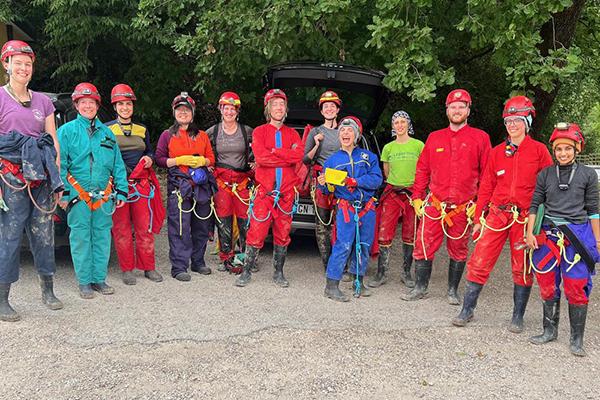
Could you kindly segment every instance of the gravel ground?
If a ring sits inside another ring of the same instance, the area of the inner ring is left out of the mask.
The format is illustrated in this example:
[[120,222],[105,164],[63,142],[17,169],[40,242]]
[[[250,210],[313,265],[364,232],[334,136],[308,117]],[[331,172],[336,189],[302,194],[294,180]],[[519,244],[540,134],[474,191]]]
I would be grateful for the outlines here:
[[[169,277],[166,235],[157,237],[158,267],[167,279],[158,285],[147,280],[138,272],[138,285],[131,287],[122,284],[114,256],[111,261],[109,280],[117,294],[88,300],[79,299],[68,251],[59,252],[56,292],[66,305],[62,311],[50,311],[41,304],[31,257],[24,253],[21,279],[13,288],[11,302],[24,318],[19,323],[0,323],[0,399],[226,399],[243,398],[280,399],[368,399],[457,399],[462,398],[497,399],[599,399],[600,339],[598,296],[592,296],[585,341],[588,358],[571,357],[568,348],[568,313],[564,303],[558,341],[541,347],[530,345],[526,339],[541,330],[541,305],[537,287],[532,293],[524,334],[516,335],[506,330],[512,308],[512,285],[505,253],[481,297],[476,320],[466,328],[452,328],[450,321],[460,310],[445,303],[447,258],[441,254],[435,265],[428,299],[407,304],[398,297],[405,290],[399,282],[400,246],[393,247],[391,280],[371,297],[340,304],[322,297],[324,280],[313,239],[295,238],[288,255],[286,273],[291,285],[287,290],[275,287],[271,280],[270,245],[265,248],[260,262],[262,269],[247,288],[233,287],[234,276],[215,270],[211,276],[193,275],[192,281],[184,284]],[[209,265],[216,267],[217,256],[209,255]],[[350,284],[342,284],[348,293]]]

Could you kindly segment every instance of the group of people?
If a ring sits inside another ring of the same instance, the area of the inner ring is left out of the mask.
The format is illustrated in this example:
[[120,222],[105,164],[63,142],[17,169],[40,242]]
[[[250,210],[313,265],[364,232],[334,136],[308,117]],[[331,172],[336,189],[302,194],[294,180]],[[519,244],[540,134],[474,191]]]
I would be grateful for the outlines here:
[[[57,205],[66,210],[72,259],[82,299],[115,292],[106,282],[111,233],[125,285],[136,285],[135,268],[143,271],[146,278],[157,283],[164,279],[156,269],[154,237],[167,219],[171,276],[178,281],[191,281],[190,270],[205,276],[213,271],[205,262],[206,243],[217,225],[220,270],[236,274],[235,286],[247,286],[258,269],[257,257],[270,230],[273,238],[273,282],[282,288],[290,285],[283,272],[294,211],[298,204],[300,179],[297,166],[305,163],[316,213],[316,238],[326,277],[324,296],[343,303],[349,300],[338,285],[348,276],[355,297],[365,297],[387,281],[392,243],[400,224],[403,255],[400,280],[410,289],[401,299],[411,301],[426,298],[435,255],[445,238],[449,257],[447,302],[463,307],[451,324],[464,327],[473,317],[478,298],[505,244],[509,240],[514,288],[514,306],[509,331],[523,332],[523,319],[535,274],[543,300],[543,334],[530,338],[531,343],[542,344],[557,339],[561,281],[569,304],[572,354],[584,355],[583,336],[595,262],[599,262],[600,234],[597,175],[575,158],[584,148],[584,136],[576,123],[557,124],[550,139],[554,160],[545,146],[529,135],[536,111],[530,99],[520,95],[507,100],[502,114],[507,133],[505,141],[492,149],[488,134],[467,124],[472,102],[467,90],[454,89],[445,100],[449,127],[430,133],[425,143],[415,139],[411,118],[404,110],[392,114],[392,141],[384,146],[380,159],[362,146],[363,127],[359,118],[348,116],[338,120],[343,100],[329,89],[317,100],[324,122],[301,138],[297,131],[285,124],[289,100],[281,89],[271,89],[264,95],[264,124],[253,129],[240,123],[241,99],[235,92],[224,92],[218,100],[221,121],[204,132],[194,123],[195,101],[184,91],[171,102],[174,123],[161,134],[154,152],[147,127],[133,120],[136,96],[130,85],[117,84],[109,97],[117,118],[105,125],[97,118],[102,96],[92,83],[78,83],[71,96],[78,117],[56,129],[52,102],[46,96],[28,89],[36,56],[28,43],[12,40],[3,45],[1,59],[9,80],[0,91],[0,320],[15,321],[21,318],[8,301],[11,284],[18,280],[20,243],[24,229],[28,237],[42,288],[42,300],[51,310],[64,307],[53,291],[54,259],[53,216]],[[153,164],[168,170],[166,211]],[[377,272],[366,282],[367,265],[370,257],[377,256]],[[467,281],[462,299],[457,291],[465,268]],[[468,257],[469,237],[475,242],[474,252]]]

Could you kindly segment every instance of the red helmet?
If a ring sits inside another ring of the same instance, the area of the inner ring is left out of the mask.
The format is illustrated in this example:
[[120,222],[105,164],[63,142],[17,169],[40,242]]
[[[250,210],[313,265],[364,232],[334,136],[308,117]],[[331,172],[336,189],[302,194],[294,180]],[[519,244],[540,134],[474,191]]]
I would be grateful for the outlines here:
[[552,134],[550,138],[550,142],[553,150],[559,144],[567,144],[575,147],[578,152],[582,152],[584,148],[585,144],[585,140],[581,129],[578,125],[574,123],[570,123],[560,122],[555,125]]
[[101,103],[101,98],[99,93],[96,87],[90,83],[84,82],[78,84],[75,88],[71,96],[73,102],[76,102],[83,98],[90,98],[95,100],[96,102]]
[[511,98],[505,103],[503,112],[502,117],[504,118],[514,116],[519,116],[526,117],[530,116],[534,117],[536,116],[536,112],[532,102],[528,97],[524,96],[516,96]]
[[280,98],[284,100],[287,104],[287,97],[283,90],[275,88],[276,89],[271,89],[265,94],[264,99],[264,106],[267,106],[268,103],[271,99],[276,98]]
[[470,94],[465,90],[463,89],[456,89],[451,91],[448,95],[446,99],[445,105],[448,106],[450,103],[458,101],[464,102],[469,106],[470,106],[472,102]]
[[182,105],[183,105],[191,109],[192,113],[193,114],[194,114],[196,106],[196,104],[193,98],[186,92],[181,92],[180,94],[176,96],[172,102],[172,108],[173,112],[174,112],[176,108]]
[[133,90],[129,85],[125,84],[116,84],[111,91],[111,104],[121,101],[126,101],[128,100],[133,101],[137,100]]
[[1,60],[3,63],[6,59],[15,55],[25,55],[30,56],[33,62],[35,62],[35,54],[33,50],[26,42],[18,40],[10,40],[3,45],[1,51]]
[[319,107],[321,107],[324,103],[328,102],[332,102],[336,104],[339,107],[341,107],[341,100],[337,94],[337,93],[334,92],[329,90],[321,94],[321,95],[319,99]]
[[230,91],[225,92],[220,95],[219,102],[218,101],[219,106],[230,105],[231,105],[237,108],[240,108],[241,104],[241,100],[238,94],[234,92]]

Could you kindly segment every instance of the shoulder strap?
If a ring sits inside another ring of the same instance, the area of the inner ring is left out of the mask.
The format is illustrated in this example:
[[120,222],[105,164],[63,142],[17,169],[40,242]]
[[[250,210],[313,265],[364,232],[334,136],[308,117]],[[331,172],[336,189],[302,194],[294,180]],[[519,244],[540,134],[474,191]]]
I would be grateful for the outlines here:
[[245,125],[240,123],[240,126],[245,145],[245,164],[248,165],[249,159],[249,142],[247,130]]
[[[311,161],[311,166],[315,165],[322,149],[324,138],[319,144],[319,146],[313,157]],[[317,134],[322,133],[321,130],[321,126],[317,126],[316,129]],[[323,135],[325,136],[324,132]]]
[[217,138],[219,131],[220,126],[220,122],[218,122],[214,127],[214,131],[213,129],[212,134],[208,135],[212,148],[215,159],[215,162],[218,158],[217,149]]

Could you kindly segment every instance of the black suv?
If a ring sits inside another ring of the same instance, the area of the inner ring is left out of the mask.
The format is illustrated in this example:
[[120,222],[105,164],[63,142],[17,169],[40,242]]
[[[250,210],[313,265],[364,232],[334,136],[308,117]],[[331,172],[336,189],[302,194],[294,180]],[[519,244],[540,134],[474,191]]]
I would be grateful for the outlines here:
[[[305,125],[309,124],[317,126],[323,123],[323,118],[318,108],[318,98],[325,91],[330,89],[336,92],[343,101],[339,118],[348,115],[359,117],[363,125],[363,134],[361,146],[379,155],[381,150],[376,137],[373,132],[387,103],[389,93],[381,81],[386,75],[382,72],[344,64],[309,62],[279,64],[270,67],[264,77],[264,85],[265,91],[271,88],[283,89],[288,97],[288,114],[286,120],[286,125],[293,127],[302,135]],[[293,217],[292,228],[292,233],[308,235],[314,235],[315,215],[314,206],[310,197],[302,197],[297,212]]]
[[[57,128],[66,123],[76,118],[78,113],[73,106],[70,93],[42,93],[51,99],[55,108],[55,119]],[[65,211],[58,207],[53,217],[55,224],[55,247],[59,247],[68,246],[68,229]],[[98,118],[103,122],[107,122],[115,118],[113,116],[106,108],[101,107],[98,113]]]

